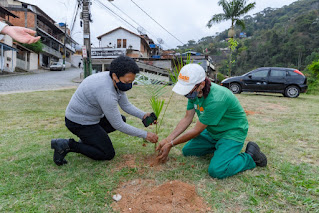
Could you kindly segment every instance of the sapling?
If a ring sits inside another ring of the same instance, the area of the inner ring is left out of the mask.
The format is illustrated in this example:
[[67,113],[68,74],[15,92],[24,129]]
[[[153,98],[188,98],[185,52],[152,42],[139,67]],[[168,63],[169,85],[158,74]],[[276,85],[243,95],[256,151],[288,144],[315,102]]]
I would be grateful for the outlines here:
[[[155,83],[153,84],[149,84],[143,83],[143,80],[139,80],[140,84],[141,82],[145,87],[145,91],[149,96],[149,102],[158,120],[159,120],[161,112],[163,108],[165,102],[166,101],[160,98],[166,91],[164,89],[167,85],[168,84],[160,85],[161,81],[155,81]],[[187,57],[185,62],[184,62],[182,57],[181,56],[179,60],[177,57],[177,62],[176,64],[174,60],[174,68],[172,71],[168,70],[170,77],[170,78],[174,86],[177,83],[180,70],[182,69],[182,67],[193,62],[193,60],[191,60],[190,54],[187,54]],[[160,132],[160,128],[164,119],[167,109],[171,101],[172,97],[174,93],[172,91],[171,94],[167,104],[166,105],[163,115],[160,120],[160,122],[155,124],[155,133],[157,134]],[[156,149],[157,143],[155,143],[155,151]]]
[[[139,80],[140,83],[144,85],[145,89],[144,91],[149,97],[148,99],[153,111],[159,121],[159,118],[165,102],[166,101],[160,98],[166,91],[163,89],[168,85],[164,84],[162,86],[160,81],[154,81],[154,84],[148,84],[144,82],[142,81],[144,80]],[[158,134],[160,125],[161,124],[157,123],[155,125],[155,133]],[[157,142],[156,144],[155,142],[155,150],[156,148]]]

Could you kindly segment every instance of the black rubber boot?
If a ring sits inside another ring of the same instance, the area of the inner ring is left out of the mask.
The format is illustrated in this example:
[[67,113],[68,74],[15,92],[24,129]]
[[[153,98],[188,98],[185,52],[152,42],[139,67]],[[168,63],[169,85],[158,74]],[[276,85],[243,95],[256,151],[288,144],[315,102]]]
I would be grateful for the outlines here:
[[52,139],[51,142],[51,149],[54,149],[53,161],[59,166],[66,164],[67,164],[67,161],[64,159],[66,155],[70,150],[68,143],[70,141],[67,139]]
[[250,155],[253,159],[257,166],[262,167],[268,166],[267,165],[267,158],[265,154],[261,152],[259,146],[254,142],[248,142],[245,152],[246,153]]

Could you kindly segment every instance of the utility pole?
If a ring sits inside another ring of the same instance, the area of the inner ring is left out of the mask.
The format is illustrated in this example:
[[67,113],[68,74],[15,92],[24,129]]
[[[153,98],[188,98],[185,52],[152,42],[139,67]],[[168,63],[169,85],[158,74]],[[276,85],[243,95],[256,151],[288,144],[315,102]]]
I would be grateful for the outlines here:
[[90,23],[91,19],[90,8],[90,4],[91,4],[90,0],[82,0],[82,15],[81,17],[83,21],[83,31],[84,45],[82,49],[82,51],[86,51],[86,55],[84,52],[83,55],[84,75],[85,78],[92,74],[91,54],[91,48],[90,29]]
[[63,53],[63,66],[62,70],[65,69],[66,65],[65,67],[66,55],[66,46],[67,32],[67,26],[66,21],[64,27],[65,27],[64,38],[64,43],[63,48],[64,46]]

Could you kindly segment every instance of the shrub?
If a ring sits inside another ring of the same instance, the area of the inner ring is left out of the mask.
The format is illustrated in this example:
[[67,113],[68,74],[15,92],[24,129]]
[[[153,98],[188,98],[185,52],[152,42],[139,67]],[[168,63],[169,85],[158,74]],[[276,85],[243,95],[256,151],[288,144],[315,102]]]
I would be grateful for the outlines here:
[[305,72],[307,76],[308,80],[308,93],[311,94],[319,94],[319,59],[318,61],[314,61],[306,68]]
[[222,73],[221,73],[218,72],[217,75],[217,82],[215,83],[219,83],[226,78],[225,77]]

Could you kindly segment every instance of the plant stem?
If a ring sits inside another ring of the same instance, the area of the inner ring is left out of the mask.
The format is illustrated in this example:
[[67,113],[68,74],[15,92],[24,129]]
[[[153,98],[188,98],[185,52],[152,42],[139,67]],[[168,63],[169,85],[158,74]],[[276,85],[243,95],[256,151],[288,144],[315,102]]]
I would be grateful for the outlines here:
[[[155,130],[156,128],[155,132],[156,130],[156,135],[158,135],[158,126],[156,122]],[[154,151],[156,154],[156,147],[157,143],[155,143],[154,146]]]
[[171,100],[174,93],[172,92],[171,91],[171,95],[165,109],[163,115],[159,124],[159,126],[158,131],[159,131],[163,120],[165,116],[166,112]]

